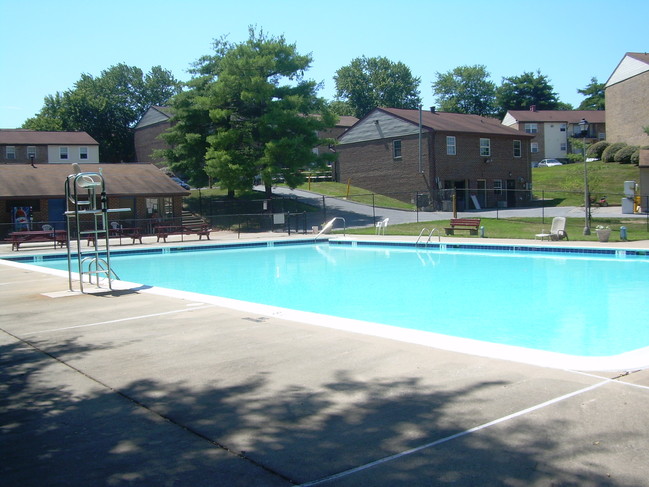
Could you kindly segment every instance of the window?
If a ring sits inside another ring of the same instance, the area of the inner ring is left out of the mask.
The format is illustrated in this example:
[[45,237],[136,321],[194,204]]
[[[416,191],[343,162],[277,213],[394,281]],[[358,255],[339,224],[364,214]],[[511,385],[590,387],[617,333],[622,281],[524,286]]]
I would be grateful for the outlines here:
[[530,144],[531,152],[532,153],[538,153],[539,151],[538,147],[538,143],[537,142],[533,142]]
[[560,145],[560,150],[564,152],[568,151],[567,150],[567,144],[566,142],[562,142]]
[[61,160],[67,160],[68,158],[68,147],[60,147],[59,151]]
[[446,136],[447,155],[456,155],[456,137],[454,136]]
[[484,157],[488,157],[491,155],[490,146],[490,139],[485,138],[481,138],[480,141],[480,156]]
[[79,159],[82,160],[87,160],[88,158],[88,148],[86,147],[80,147],[79,150]]
[[525,132],[527,133],[534,134],[538,133],[538,127],[537,123],[526,123],[525,126]]
[[520,158],[522,154],[522,145],[520,140],[514,140],[513,143],[513,156],[516,158]]
[[393,143],[393,159],[401,159],[402,155],[402,153],[401,140],[394,140]]
[[503,185],[502,180],[494,180],[494,194],[497,195],[501,195],[502,193],[502,189]]
[[34,158],[35,160],[36,156],[36,147],[34,146],[28,146],[27,149],[27,155],[28,159]]
[[6,159],[15,160],[16,158],[16,153],[15,146],[6,146]]
[[564,123],[560,125],[560,131],[562,132],[566,132],[566,124]]

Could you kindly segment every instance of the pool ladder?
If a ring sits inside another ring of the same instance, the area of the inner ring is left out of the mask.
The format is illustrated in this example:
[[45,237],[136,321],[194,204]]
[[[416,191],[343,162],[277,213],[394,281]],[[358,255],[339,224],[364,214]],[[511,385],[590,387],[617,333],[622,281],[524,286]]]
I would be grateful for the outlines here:
[[[439,229],[435,227],[433,229],[429,231],[427,239],[424,245],[427,246],[431,239],[434,233],[437,232],[438,238],[438,242],[441,242],[441,234]],[[418,245],[420,240],[428,229],[427,228],[423,228],[420,233],[415,244],[416,247]]]
[[322,229],[316,236],[314,240],[317,240],[321,235],[327,231],[332,229],[333,227],[334,222],[338,220],[342,220],[343,223],[344,235],[346,235],[346,222],[344,218],[342,217],[335,217],[327,223],[326,223]]

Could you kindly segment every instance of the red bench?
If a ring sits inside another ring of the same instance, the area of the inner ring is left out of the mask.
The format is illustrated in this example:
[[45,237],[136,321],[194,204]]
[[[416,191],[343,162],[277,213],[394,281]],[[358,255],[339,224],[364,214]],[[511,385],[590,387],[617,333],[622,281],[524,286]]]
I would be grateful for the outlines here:
[[450,219],[450,227],[446,228],[445,227],[446,235],[453,235],[456,230],[468,230],[471,235],[477,235],[481,219],[477,218],[459,218],[457,219]]

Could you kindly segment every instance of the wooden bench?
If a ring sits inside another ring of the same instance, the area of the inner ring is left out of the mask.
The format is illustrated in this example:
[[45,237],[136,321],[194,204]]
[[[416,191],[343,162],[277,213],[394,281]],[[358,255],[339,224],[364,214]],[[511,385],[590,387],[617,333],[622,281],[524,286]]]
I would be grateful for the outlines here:
[[14,250],[18,251],[21,244],[25,243],[42,242],[53,243],[55,249],[58,243],[62,248],[64,244],[67,245],[67,232],[63,230],[47,230],[45,231],[18,231],[10,233],[9,237],[12,244],[12,251]]
[[471,235],[477,235],[481,219],[477,218],[460,218],[456,219],[450,219],[450,227],[445,228],[446,235],[453,235],[456,230],[468,230]]
[[157,238],[157,243],[162,238],[165,243],[168,236],[175,235],[179,235],[183,236],[188,235],[198,235],[201,241],[203,236],[206,236],[209,241],[211,229],[209,225],[202,225],[197,228],[192,228],[180,225],[176,225],[174,226],[155,226],[154,232]]

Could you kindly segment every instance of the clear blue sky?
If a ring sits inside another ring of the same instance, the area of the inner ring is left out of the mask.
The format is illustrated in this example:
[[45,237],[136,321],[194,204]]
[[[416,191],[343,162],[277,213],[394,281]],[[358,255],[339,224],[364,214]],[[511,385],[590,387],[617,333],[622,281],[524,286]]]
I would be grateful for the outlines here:
[[592,76],[605,83],[625,53],[649,51],[647,27],[649,4],[646,0],[521,1],[505,0],[412,0],[403,2],[379,0],[316,1],[306,0],[155,0],[75,1],[71,0],[0,0],[0,128],[16,128],[41,110],[44,97],[73,88],[83,72],[98,77],[102,70],[121,62],[147,71],[156,64],[171,71],[178,80],[187,81],[189,64],[211,52],[212,40],[226,34],[233,43],[247,39],[249,25],[256,25],[272,36],[282,35],[302,53],[312,53],[313,64],[306,76],[325,84],[319,95],[332,100],[335,93],[334,72],[359,56],[382,56],[405,63],[421,81],[420,90],[425,108],[435,104],[431,86],[437,72],[443,73],[463,65],[484,64],[497,85],[505,77],[538,70],[547,76],[562,101],[578,106],[583,97],[575,91],[588,85]]

